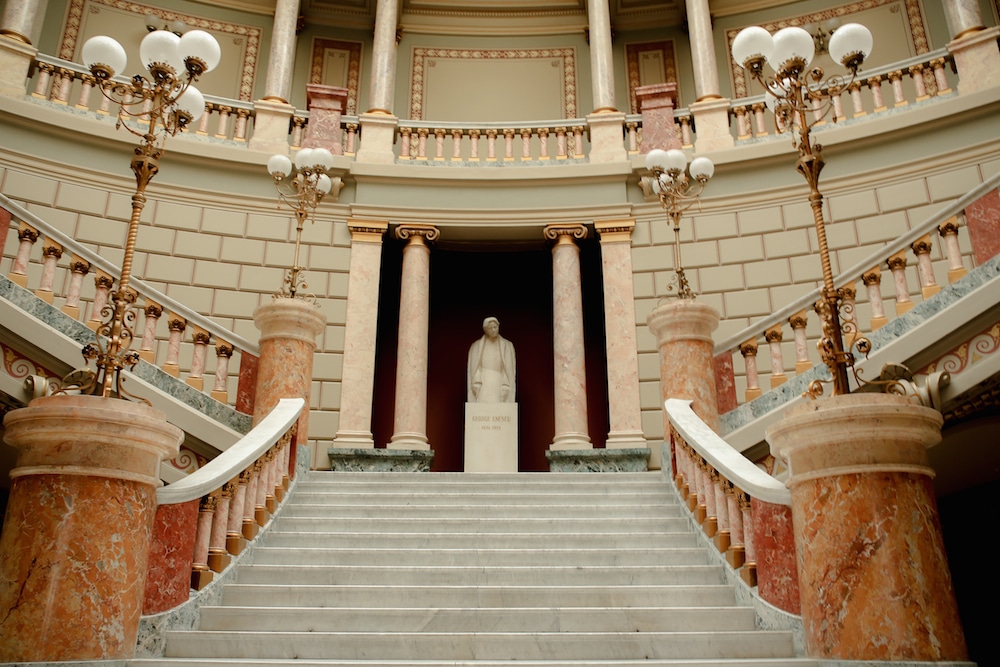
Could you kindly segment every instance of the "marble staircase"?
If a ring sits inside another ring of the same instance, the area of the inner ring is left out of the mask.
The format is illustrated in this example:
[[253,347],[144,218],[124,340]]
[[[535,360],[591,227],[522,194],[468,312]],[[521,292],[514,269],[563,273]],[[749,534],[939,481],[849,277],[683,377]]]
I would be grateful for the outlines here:
[[605,665],[742,666],[817,665],[814,661],[794,657],[792,633],[756,630],[754,610],[735,604],[735,592],[698,542],[672,488],[659,473],[556,474],[342,473],[312,471],[298,485],[260,543],[239,568],[236,583],[225,587],[220,606],[202,607],[198,630],[168,632],[164,658],[132,660],[135,667],[234,665],[394,665]]

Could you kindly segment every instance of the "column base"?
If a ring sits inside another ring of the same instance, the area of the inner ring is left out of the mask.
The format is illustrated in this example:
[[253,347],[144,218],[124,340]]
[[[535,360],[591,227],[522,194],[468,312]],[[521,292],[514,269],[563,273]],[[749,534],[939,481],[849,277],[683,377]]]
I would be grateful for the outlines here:
[[358,472],[430,472],[435,452],[427,450],[341,448],[329,448],[328,453],[331,469],[335,471]]
[[338,431],[332,443],[332,452],[336,449],[353,450],[375,449],[375,445],[373,435],[371,432]]
[[650,453],[650,448],[612,449],[551,450],[546,452],[546,458],[549,462],[550,472],[644,472],[648,470],[647,463]]

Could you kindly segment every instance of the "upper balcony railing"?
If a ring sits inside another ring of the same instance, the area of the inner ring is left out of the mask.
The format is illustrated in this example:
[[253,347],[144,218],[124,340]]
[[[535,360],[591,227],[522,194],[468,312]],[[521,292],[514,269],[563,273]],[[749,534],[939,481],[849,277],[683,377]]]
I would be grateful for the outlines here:
[[[590,154],[588,119],[576,118],[525,122],[475,123],[399,119],[394,150],[399,164],[450,166],[532,166],[586,162]],[[957,74],[952,73],[954,59],[945,48],[859,74],[846,92],[833,98],[834,116],[827,124],[891,113],[914,104],[953,94]],[[110,114],[109,101],[94,88],[99,84],[83,65],[41,54],[37,55],[26,90],[31,97],[102,116]],[[244,146],[252,138],[256,112],[251,102],[206,96],[206,112],[187,135]],[[730,101],[730,131],[737,144],[780,137],[772,114],[767,113],[763,94]],[[687,109],[675,109],[673,129],[683,148],[693,148],[697,138],[696,117]],[[358,152],[361,125],[357,117],[341,116],[340,153],[350,158]],[[628,154],[642,153],[642,114],[627,115],[622,128],[622,142]],[[290,150],[298,150],[307,139],[309,131],[309,110],[295,110],[289,123],[288,143]]]

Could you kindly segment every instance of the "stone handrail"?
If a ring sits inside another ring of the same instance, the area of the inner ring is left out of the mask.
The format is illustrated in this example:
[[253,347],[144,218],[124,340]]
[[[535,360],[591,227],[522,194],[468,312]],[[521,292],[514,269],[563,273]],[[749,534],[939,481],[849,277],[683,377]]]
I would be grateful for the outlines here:
[[[790,613],[799,614],[795,553],[791,531],[791,495],[783,484],[755,466],[710,429],[691,409],[691,401],[669,398],[663,404],[670,424],[669,444],[669,460],[674,482],[682,499],[704,533],[749,586],[757,586],[760,598]],[[664,452],[664,470],[668,460]]]
[[[949,264],[949,281],[954,282],[965,275],[958,243],[958,219],[966,208],[1000,185],[1000,174],[995,174],[966,194],[930,216],[905,234],[875,251],[835,277],[834,282],[850,309],[843,318],[861,332],[877,329],[888,322],[881,296],[881,274],[883,270],[891,270],[896,290],[896,315],[904,314],[913,304],[905,277],[906,251],[911,250],[916,255],[920,292],[925,300],[940,290],[930,267],[930,234],[940,234]],[[767,317],[756,322],[716,344],[714,350],[715,357],[738,352],[744,356],[747,382],[746,402],[753,400],[762,394],[757,375],[756,360],[759,339],[764,338],[763,345],[772,350],[772,389],[785,381],[784,364],[779,352],[784,329],[791,327],[796,345],[796,373],[811,371],[815,364],[809,360],[805,336],[806,318],[821,294],[821,288],[816,288]],[[859,278],[866,285],[873,318],[867,328],[856,320],[854,285]]]
[[528,122],[436,122],[420,120],[399,120],[398,159],[404,163],[421,162],[492,163],[534,163],[552,160],[585,159],[584,136],[587,130],[587,119],[577,118]]
[[285,398],[255,427],[238,442],[203,467],[180,481],[157,490],[157,508],[143,610],[144,615],[160,613],[187,601],[191,589],[200,590],[210,583],[215,573],[223,572],[273,514],[285,498],[290,482],[289,468],[297,421],[305,406],[303,398]]

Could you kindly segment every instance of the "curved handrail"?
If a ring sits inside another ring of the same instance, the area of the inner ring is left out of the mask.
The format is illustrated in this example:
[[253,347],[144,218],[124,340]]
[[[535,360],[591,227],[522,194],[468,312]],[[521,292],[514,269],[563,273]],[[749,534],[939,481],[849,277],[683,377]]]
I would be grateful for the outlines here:
[[[840,285],[862,274],[873,267],[882,263],[886,257],[901,249],[905,249],[949,218],[956,215],[990,191],[1000,186],[1000,173],[997,173],[969,192],[944,208],[929,216],[926,220],[892,242],[880,247],[848,269],[838,274],[834,280],[835,285]],[[780,323],[784,323],[790,317],[801,310],[811,308],[820,297],[822,289],[818,287],[767,317],[748,326],[717,344],[714,349],[714,354],[718,355],[733,350],[743,342]]]
[[157,502],[161,505],[183,503],[203,497],[238,475],[273,446],[298,418],[305,405],[304,398],[283,398],[263,420],[234,445],[187,477],[157,490]]
[[[15,218],[44,233],[46,237],[54,240],[77,256],[104,272],[114,276],[120,275],[120,268],[65,234],[5,195],[0,192],[0,206],[6,209]],[[258,345],[219,325],[213,321],[157,290],[140,279],[132,278],[131,285],[140,295],[150,298],[174,313],[185,318],[189,323],[193,324],[255,356],[259,356],[259,349]]]
[[733,448],[706,425],[690,408],[692,401],[671,398],[665,401],[665,409],[672,425],[690,446],[702,456],[717,471],[736,486],[753,497],[772,504],[790,506],[791,502],[790,493],[783,484],[761,470]]

